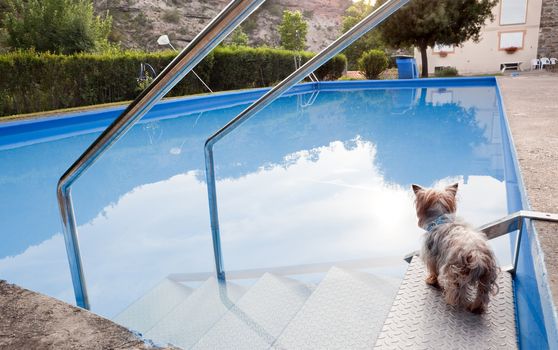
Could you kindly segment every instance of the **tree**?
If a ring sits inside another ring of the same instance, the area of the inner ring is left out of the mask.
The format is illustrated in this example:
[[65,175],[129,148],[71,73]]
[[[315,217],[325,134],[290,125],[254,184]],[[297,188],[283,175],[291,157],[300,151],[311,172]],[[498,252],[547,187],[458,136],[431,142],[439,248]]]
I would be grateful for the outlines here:
[[[382,39],[381,31],[377,30],[372,30],[363,36],[345,49],[343,53],[347,56],[349,67],[353,68],[357,67],[358,59],[366,52],[372,49],[384,49],[385,45]],[[357,0],[349,7],[348,7],[342,19],[342,33],[346,32],[368,15],[380,5],[380,1],[377,1],[374,6],[368,0]]]
[[422,77],[428,77],[427,48],[436,44],[453,45],[458,45],[470,39],[477,43],[480,39],[480,31],[487,19],[493,20],[492,9],[498,2],[498,0],[413,0],[387,19],[380,27],[384,39],[387,44],[395,47],[408,46],[415,46],[420,50],[422,61]]
[[243,26],[239,26],[231,33],[229,41],[231,45],[238,46],[248,46],[249,37],[248,36],[244,31],[242,27]]
[[112,18],[108,15],[104,18],[94,15],[92,2],[87,0],[6,0],[8,10],[3,19],[6,35],[7,45],[14,49],[34,49],[40,52],[48,51],[57,53],[68,54],[79,52],[92,52],[108,46],[108,36],[111,30]]
[[303,51],[306,47],[306,38],[308,30],[308,24],[300,11],[291,11],[285,10],[283,13],[283,18],[281,23],[279,26],[279,31],[281,39],[281,45],[284,49],[296,51]]

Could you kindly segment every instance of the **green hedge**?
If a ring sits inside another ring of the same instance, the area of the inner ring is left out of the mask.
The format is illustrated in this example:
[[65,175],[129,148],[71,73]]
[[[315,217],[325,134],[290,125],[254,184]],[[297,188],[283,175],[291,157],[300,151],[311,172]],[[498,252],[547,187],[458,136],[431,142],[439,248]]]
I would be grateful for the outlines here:
[[[294,71],[295,67],[294,57],[295,53],[291,51],[269,48],[226,47],[214,50],[214,66],[210,80],[213,87],[218,90],[226,90],[272,86],[282,80]],[[345,55],[338,55],[317,70],[316,74],[320,80],[335,80],[342,76],[347,62]],[[301,52],[302,63],[308,61],[315,54],[307,52]]]
[[[39,53],[24,51],[0,55],[0,116],[128,100],[135,98],[139,94],[138,79],[140,62],[150,63],[158,73],[175,57],[176,53],[172,52],[147,53],[137,52],[122,52],[96,55],[92,54],[79,54],[67,56],[47,53]],[[290,51],[266,48],[229,47],[219,47],[194,69],[215,91],[270,86],[283,79],[294,70],[294,53]],[[339,55],[324,65],[316,72],[320,79],[336,79],[341,76],[346,64],[346,57]],[[207,92],[195,77],[189,75],[168,94],[175,96]],[[303,53],[303,62],[312,57],[313,53]]]
[[[16,114],[128,100],[133,99],[140,93],[137,80],[141,61],[150,63],[158,73],[175,57],[175,52],[165,52],[150,54],[135,52],[125,52],[116,54],[79,54],[67,56],[47,53],[21,52],[13,52],[0,56],[0,115]],[[197,94],[204,89],[194,77],[188,76],[172,90],[171,95]],[[213,55],[209,55],[195,70],[203,79],[209,79],[213,62]]]

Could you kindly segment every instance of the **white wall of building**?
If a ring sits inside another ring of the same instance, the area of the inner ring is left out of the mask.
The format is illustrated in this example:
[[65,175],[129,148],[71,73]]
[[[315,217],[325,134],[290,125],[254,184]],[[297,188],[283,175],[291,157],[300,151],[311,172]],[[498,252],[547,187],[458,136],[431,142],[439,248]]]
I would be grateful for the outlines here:
[[[447,51],[447,56],[439,55],[439,49],[428,48],[428,57],[429,73],[434,73],[436,67],[450,66],[457,68],[460,74],[481,74],[499,72],[502,63],[515,62],[522,62],[521,69],[526,70],[530,69],[530,61],[537,56],[539,30],[542,0],[500,0],[499,4],[494,7],[493,12],[495,18],[493,22],[487,21],[481,32],[481,40],[477,43],[470,41],[463,43],[461,47],[442,48],[443,51]],[[503,48],[510,45],[519,46],[518,50],[512,54],[507,53]],[[415,57],[420,68],[422,64],[419,50],[415,50]]]

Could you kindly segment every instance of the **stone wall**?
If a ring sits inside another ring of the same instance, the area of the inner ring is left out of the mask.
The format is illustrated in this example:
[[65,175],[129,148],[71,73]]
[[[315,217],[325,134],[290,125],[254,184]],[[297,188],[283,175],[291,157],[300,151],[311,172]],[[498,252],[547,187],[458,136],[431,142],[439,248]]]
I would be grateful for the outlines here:
[[542,5],[541,20],[539,34],[538,51],[538,55],[542,57],[558,57],[558,0],[543,0]]

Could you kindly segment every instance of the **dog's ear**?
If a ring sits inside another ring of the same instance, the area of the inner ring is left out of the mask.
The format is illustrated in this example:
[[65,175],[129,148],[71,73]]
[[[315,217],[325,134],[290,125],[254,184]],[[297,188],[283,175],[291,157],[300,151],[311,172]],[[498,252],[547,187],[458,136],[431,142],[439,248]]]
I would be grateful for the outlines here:
[[458,188],[458,183],[455,183],[451,185],[446,187],[445,189],[448,193],[449,192],[455,196],[457,192]]
[[415,195],[419,193],[419,192],[424,189],[420,186],[416,184],[412,184],[412,188],[415,194]]

